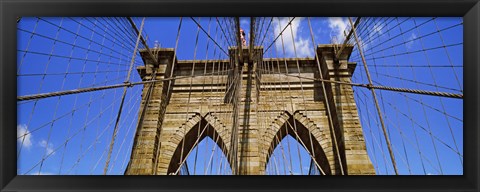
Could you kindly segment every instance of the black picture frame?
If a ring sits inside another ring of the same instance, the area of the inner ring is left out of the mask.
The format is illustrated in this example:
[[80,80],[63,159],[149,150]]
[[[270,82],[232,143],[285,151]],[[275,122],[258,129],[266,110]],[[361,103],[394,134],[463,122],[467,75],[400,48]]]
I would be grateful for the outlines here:
[[[366,0],[292,0],[284,1],[262,0],[199,0],[195,1],[189,0],[138,1],[132,0],[115,1],[43,0],[38,1],[20,0],[0,0],[1,27],[0,75],[0,191],[179,191],[347,191],[479,191],[479,125],[479,96],[480,32],[480,0]],[[180,177],[170,176],[32,176],[16,175],[16,82],[16,17],[24,16],[462,16],[464,20],[464,176],[292,176],[184,176]]]

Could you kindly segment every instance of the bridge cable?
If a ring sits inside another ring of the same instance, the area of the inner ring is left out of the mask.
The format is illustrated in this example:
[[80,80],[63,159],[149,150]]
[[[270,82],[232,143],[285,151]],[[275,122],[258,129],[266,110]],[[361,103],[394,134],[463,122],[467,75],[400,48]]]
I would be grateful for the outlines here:
[[[194,50],[193,57],[193,62],[192,66],[191,75],[192,77],[194,75],[195,67],[195,62],[197,50],[198,43],[198,39],[201,26],[197,23],[197,30],[196,34]],[[190,104],[192,89],[192,84],[193,80],[194,79],[190,78],[189,85],[189,89],[187,103],[187,107],[185,115],[185,122],[189,121]],[[182,165],[184,160],[183,159],[185,144],[185,139],[186,138],[182,139],[181,149],[180,158],[180,163],[178,168],[175,172],[174,174],[176,175],[180,169],[181,165]],[[183,136],[185,137],[187,133],[186,126],[187,128],[187,124],[185,124],[181,127],[183,127]],[[199,138],[200,132],[198,132],[197,138]],[[192,17],[191,19],[196,22]],[[198,126],[201,127],[201,125]],[[206,128],[207,127],[203,128],[206,129]],[[201,123],[201,118],[200,121]],[[205,125],[206,126],[209,124]]]
[[[384,124],[382,115],[378,103],[374,89],[373,88],[369,90],[371,90],[375,103],[379,117],[380,123],[381,123],[385,138],[390,155],[391,161],[393,165],[394,169],[396,175],[398,175],[398,171],[396,165],[392,149],[391,148],[390,140],[389,139],[387,135],[385,126]],[[372,81],[370,77],[366,63],[366,61],[362,51],[362,48],[359,42],[356,32],[355,27],[351,27],[353,28],[354,35],[358,48],[358,50],[362,57],[362,59],[367,77],[369,81],[369,84],[372,85]],[[349,16],[349,21],[351,26],[353,26],[353,24],[350,17]]]
[[[325,100],[325,104],[327,111],[329,120],[334,142],[335,144],[335,149],[339,163],[340,168],[340,172],[343,176],[344,175],[346,174],[344,168],[343,161],[340,155],[338,142],[337,138],[337,134],[335,130],[335,126],[334,126],[330,107],[329,100],[326,93],[326,88],[324,83],[322,80],[322,87],[323,93]],[[312,42],[316,56],[317,67],[319,72],[320,79],[327,79],[323,77],[323,72],[320,66],[320,63],[318,54],[316,50],[315,41],[311,25],[309,21],[309,25]],[[324,73],[328,74],[328,71]]]
[[[122,111],[123,105],[127,90],[127,87],[124,87],[123,91],[122,100],[120,104],[116,122],[113,132],[112,139],[111,139],[109,152],[107,156],[107,159],[104,170],[104,175],[107,173],[111,156],[112,150],[113,152],[113,147],[118,130],[118,125]],[[141,32],[143,29],[145,18],[143,18],[142,21],[140,28],[140,32],[138,36],[135,48],[133,52],[131,63],[127,77],[124,84],[128,84],[130,80],[131,70],[132,72],[135,57],[137,53],[138,45],[140,40],[141,34]]]

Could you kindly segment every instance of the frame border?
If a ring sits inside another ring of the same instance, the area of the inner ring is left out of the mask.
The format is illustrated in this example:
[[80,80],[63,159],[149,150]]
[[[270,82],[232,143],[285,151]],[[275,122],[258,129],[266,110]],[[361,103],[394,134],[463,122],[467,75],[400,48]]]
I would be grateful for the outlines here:
[[[38,1],[22,0],[0,0],[1,21],[0,26],[1,57],[0,75],[0,191],[154,191],[210,191],[214,190],[223,191],[381,191],[416,191],[420,190],[437,191],[479,191],[479,165],[480,137],[478,129],[479,125],[479,98],[480,30],[480,0],[356,0],[288,0],[284,1],[274,0],[232,0],[228,1],[214,0],[195,1],[191,0],[144,0],[140,1],[130,0],[115,1],[45,0]],[[187,176],[180,177],[156,176],[16,176],[16,142],[15,138],[16,126],[16,91],[16,17],[23,16],[213,16],[221,16],[389,16],[463,16],[464,24],[464,176],[351,176],[347,177],[323,176],[290,176]]]

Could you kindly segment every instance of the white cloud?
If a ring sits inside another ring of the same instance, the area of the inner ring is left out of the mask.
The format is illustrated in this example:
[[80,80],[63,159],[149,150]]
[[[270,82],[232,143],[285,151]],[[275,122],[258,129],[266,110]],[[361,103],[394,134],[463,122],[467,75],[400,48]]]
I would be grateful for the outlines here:
[[412,34],[409,36],[407,40],[408,42],[406,44],[407,49],[411,49],[414,44],[417,37],[418,36],[414,33],[410,33]]
[[376,33],[381,34],[379,35],[383,34],[383,28],[386,26],[381,24],[375,23],[375,25],[373,25],[373,31]]
[[[329,17],[328,20],[328,26],[330,29],[330,37],[333,42],[334,43],[341,44],[343,43],[345,39],[347,34],[351,31],[350,23],[348,19],[349,18],[335,17]],[[358,37],[360,45],[361,45],[363,50],[367,49],[369,45],[363,41],[362,37]],[[375,26],[374,31],[379,33],[383,33],[381,26]],[[352,42],[356,42],[353,36],[353,35],[349,38],[355,41]]]
[[347,27],[349,24],[348,18],[336,17],[329,17],[328,20],[328,25],[331,31],[330,32],[330,38],[332,39],[336,39],[337,43],[343,43],[343,42],[345,38],[344,32]]
[[[286,28],[276,42],[277,52],[283,53],[282,46],[282,42],[281,38],[283,37],[283,44],[285,48],[286,57],[294,57],[295,53],[294,44],[296,49],[297,57],[313,57],[314,51],[313,53],[313,48],[311,44],[311,40],[309,36],[303,38],[300,34],[303,28],[299,24],[305,19],[296,17],[291,23],[291,25]],[[272,25],[274,25],[274,32],[276,38],[280,33],[287,25],[292,18],[282,18],[274,19]],[[292,33],[293,35],[294,42],[292,39]]]
[[52,155],[55,154],[54,149],[54,145],[50,142],[47,146],[47,141],[43,140],[39,142],[39,145],[44,148],[46,148],[46,155],[48,155],[52,153]]
[[377,23],[374,24],[371,31],[366,34],[368,34],[367,43],[364,42],[360,36],[359,39],[359,40],[362,45],[364,49],[367,49],[370,43],[371,44],[375,44],[378,38],[384,34],[384,30],[386,26],[386,24],[377,22]]
[[25,147],[27,148],[31,147],[32,143],[32,135],[28,129],[28,127],[24,124],[20,124],[22,125],[17,125],[17,141]]
[[378,22],[377,23],[376,22],[372,28],[372,31],[368,33],[368,34],[370,41],[372,41],[376,40],[376,37],[383,35],[384,30],[385,26],[386,25]]

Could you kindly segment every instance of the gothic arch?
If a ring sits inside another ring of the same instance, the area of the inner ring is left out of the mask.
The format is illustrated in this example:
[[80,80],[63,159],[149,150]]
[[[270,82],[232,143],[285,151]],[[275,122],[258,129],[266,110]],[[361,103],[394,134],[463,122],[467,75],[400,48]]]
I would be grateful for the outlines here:
[[[292,116],[289,112],[285,111],[274,120],[265,135],[265,139],[267,147],[264,152],[265,166],[266,166],[274,150],[281,141],[288,135],[292,136],[294,138],[299,138],[300,145],[303,146],[306,151],[315,158],[316,162],[320,165],[320,168],[324,171],[326,175],[335,174],[331,171],[335,169],[333,160],[331,159],[332,151],[331,147],[330,132],[328,128],[324,129],[318,128],[308,117],[297,111]],[[296,129],[294,124],[294,123],[296,123]]]
[[[200,142],[206,137],[210,137],[217,145],[221,149],[227,160],[230,160],[229,155],[228,149],[229,143],[229,139],[225,139],[229,133],[228,131],[220,120],[211,114],[209,113],[203,117],[199,114],[197,114],[184,123],[182,125],[178,131],[168,140],[168,143],[174,143],[164,147],[166,149],[163,151],[169,151],[162,154],[163,158],[167,158],[169,163],[168,168],[166,174],[174,173],[178,169],[181,162],[180,161],[188,157],[188,152],[191,150]],[[184,136],[183,131],[185,129],[186,134]]]

